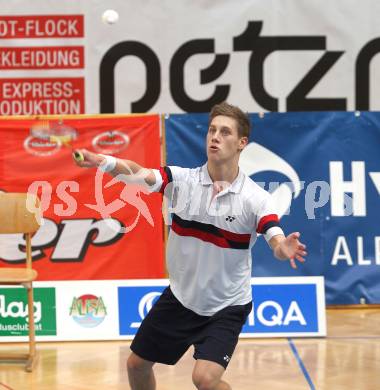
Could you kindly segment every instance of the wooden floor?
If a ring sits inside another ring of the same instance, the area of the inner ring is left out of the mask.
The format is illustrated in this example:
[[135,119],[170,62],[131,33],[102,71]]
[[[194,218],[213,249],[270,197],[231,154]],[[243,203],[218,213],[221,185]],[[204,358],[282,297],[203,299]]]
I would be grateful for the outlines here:
[[[327,314],[328,328],[328,338],[318,339],[261,339],[241,340],[224,377],[232,386],[234,390],[275,390],[279,389],[292,390],[315,389],[338,390],[380,390],[380,309],[368,309],[336,310],[328,309]],[[129,342],[63,342],[59,343],[38,343],[40,359],[36,370],[32,373],[25,373],[21,364],[0,364],[0,390],[92,390],[96,389],[119,390],[129,389],[125,367],[125,362],[129,352]],[[194,389],[191,380],[191,373],[193,364],[192,351],[188,352],[176,366],[155,365],[158,390],[187,390]],[[20,344],[1,344],[2,351],[14,348],[20,348]]]

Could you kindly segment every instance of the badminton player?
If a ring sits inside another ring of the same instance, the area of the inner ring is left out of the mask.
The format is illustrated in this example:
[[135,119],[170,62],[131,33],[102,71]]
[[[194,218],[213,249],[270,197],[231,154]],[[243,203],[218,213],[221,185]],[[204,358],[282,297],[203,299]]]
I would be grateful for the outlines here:
[[210,116],[206,143],[207,161],[203,166],[193,169],[172,166],[159,169],[143,168],[134,162],[92,153],[86,150],[78,150],[82,161],[77,161],[78,165],[84,167],[98,167],[114,176],[124,175],[127,181],[135,182],[141,180],[153,191],[160,191],[172,201],[173,213],[167,248],[167,265],[170,283],[143,321],[131,345],[131,353],[127,362],[128,375],[132,390],[151,390],[156,389],[153,367],[156,362],[173,365],[180,359],[190,346],[194,347],[195,363],[191,379],[198,390],[227,390],[232,388],[222,377],[231,359],[243,325],[252,308],[251,283],[251,249],[260,233],[264,236],[277,260],[289,260],[291,267],[296,268],[296,261],[304,262],[307,247],[299,241],[300,233],[295,232],[285,236],[279,224],[278,218],[272,207],[269,194],[241,171],[238,164],[240,153],[248,143],[250,124],[249,117],[237,107],[224,102],[213,107]]

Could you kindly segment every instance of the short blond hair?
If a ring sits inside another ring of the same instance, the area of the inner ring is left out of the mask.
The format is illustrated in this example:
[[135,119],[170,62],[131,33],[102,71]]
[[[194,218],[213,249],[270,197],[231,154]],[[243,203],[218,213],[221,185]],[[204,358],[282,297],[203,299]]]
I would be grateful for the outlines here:
[[214,105],[211,110],[209,117],[209,126],[215,117],[220,115],[229,117],[235,119],[238,125],[238,132],[239,138],[244,137],[249,138],[251,127],[251,125],[248,114],[243,112],[239,107],[231,105],[226,102],[222,102],[222,103]]

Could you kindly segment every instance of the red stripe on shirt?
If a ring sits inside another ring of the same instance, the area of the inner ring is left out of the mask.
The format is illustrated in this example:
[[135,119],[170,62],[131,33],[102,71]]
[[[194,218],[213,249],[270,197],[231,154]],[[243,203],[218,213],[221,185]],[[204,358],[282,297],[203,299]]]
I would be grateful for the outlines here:
[[261,218],[259,222],[258,226],[256,230],[258,233],[262,233],[263,231],[264,226],[269,222],[274,222],[278,223],[279,221],[277,214],[270,214]]
[[163,194],[166,187],[169,182],[169,178],[167,173],[163,167],[161,167],[160,166],[159,171],[161,175],[163,180],[163,184],[162,185],[159,192]]
[[251,234],[243,234],[235,233],[225,230],[218,228],[219,231],[226,239],[231,240],[238,242],[249,243],[249,242],[251,238]]
[[200,240],[214,244],[217,246],[224,248],[231,248],[230,244],[229,243],[226,239],[222,237],[218,237],[213,234],[202,231],[196,229],[188,228],[184,228],[175,223],[172,223],[171,228],[175,233],[181,236],[188,236],[200,239]]

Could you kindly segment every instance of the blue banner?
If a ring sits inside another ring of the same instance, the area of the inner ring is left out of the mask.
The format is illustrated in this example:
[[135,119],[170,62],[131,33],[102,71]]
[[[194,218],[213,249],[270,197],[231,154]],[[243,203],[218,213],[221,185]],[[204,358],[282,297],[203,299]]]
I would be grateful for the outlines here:
[[[243,152],[240,161],[241,168],[254,180],[271,193],[281,217],[281,224],[286,233],[301,231],[301,239],[308,247],[307,261],[294,270],[285,262],[276,261],[264,239],[259,239],[253,249],[253,276],[325,276],[327,304],[380,303],[380,231],[378,222],[380,214],[380,114],[368,112],[311,112],[307,113],[267,113],[263,115],[251,114],[252,130],[249,144]],[[167,164],[193,168],[203,164],[207,161],[205,143],[208,126],[208,114],[178,114],[167,116],[165,121],[167,153]]]
[[[317,277],[279,278],[252,278],[251,282],[253,298],[253,306],[241,333],[240,337],[285,337],[297,336],[302,337],[326,335],[326,323],[323,278]],[[131,286],[118,286],[119,318],[119,328],[121,336],[131,337],[135,335],[142,321],[168,284],[168,280],[135,280]]]
[[[149,281],[142,286],[132,286],[118,287],[119,320],[119,325],[120,335],[125,336],[135,335],[142,321],[159,297],[166,286],[160,282],[160,285],[156,285],[153,281]],[[167,280],[165,283],[168,284]]]
[[[270,278],[270,281],[262,282],[256,278],[252,285],[253,307],[251,312],[242,330],[242,335],[256,336],[260,335],[265,336],[325,335],[325,329],[324,316],[319,322],[318,317],[317,285],[306,278],[298,277],[296,278]],[[294,279],[302,279],[302,282]],[[286,280],[287,283],[282,282]]]

